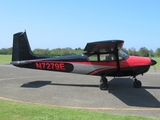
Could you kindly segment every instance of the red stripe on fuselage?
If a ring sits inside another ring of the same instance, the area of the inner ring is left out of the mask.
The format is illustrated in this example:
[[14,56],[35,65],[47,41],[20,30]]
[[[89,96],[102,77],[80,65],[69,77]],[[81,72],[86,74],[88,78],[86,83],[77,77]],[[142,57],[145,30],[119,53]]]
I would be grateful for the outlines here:
[[90,75],[96,75],[101,72],[113,69],[116,69],[114,68],[101,68],[103,69],[96,70],[90,73]]

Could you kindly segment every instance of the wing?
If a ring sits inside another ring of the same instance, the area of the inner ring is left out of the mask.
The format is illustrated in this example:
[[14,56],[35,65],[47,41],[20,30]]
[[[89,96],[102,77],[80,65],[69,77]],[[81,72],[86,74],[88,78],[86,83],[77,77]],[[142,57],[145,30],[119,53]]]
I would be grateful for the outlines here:
[[108,40],[104,41],[100,41],[88,43],[87,44],[84,50],[85,51],[88,53],[99,52],[99,53],[102,52],[113,52],[117,50],[118,49],[122,48],[124,41],[122,40]]

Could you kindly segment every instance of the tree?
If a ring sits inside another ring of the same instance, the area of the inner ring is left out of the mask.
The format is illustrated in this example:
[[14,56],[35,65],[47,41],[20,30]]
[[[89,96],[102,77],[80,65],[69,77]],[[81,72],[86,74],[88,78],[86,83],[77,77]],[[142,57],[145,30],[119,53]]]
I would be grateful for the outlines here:
[[0,50],[0,54],[7,55],[8,54],[12,54],[12,48],[3,48],[1,49]]
[[128,53],[129,55],[133,55],[138,56],[139,55],[135,48],[133,47],[130,49],[128,49]]
[[50,56],[50,52],[49,49],[42,49],[36,48],[38,49],[34,49],[33,52],[35,54],[42,56]]
[[155,51],[155,55],[160,57],[160,48],[157,48],[156,53]]
[[151,54],[151,57],[154,57],[155,55],[154,51],[152,49],[150,50],[149,51],[150,56]]
[[149,50],[145,47],[141,47],[139,51],[139,55],[144,57],[148,57],[149,55]]

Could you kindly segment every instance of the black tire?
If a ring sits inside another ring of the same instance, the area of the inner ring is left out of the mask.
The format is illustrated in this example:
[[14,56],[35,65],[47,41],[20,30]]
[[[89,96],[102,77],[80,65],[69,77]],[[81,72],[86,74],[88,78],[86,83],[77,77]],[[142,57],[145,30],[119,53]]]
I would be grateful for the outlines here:
[[137,80],[135,80],[133,84],[134,87],[136,88],[140,88],[142,85],[141,81]]
[[99,86],[100,89],[103,90],[107,90],[108,88],[108,84],[106,82],[106,84],[101,82]]

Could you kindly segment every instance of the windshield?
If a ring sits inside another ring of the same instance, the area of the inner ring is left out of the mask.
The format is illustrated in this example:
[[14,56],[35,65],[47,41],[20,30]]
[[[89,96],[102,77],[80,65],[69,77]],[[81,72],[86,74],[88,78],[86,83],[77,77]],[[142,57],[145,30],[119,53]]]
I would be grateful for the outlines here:
[[119,60],[124,60],[128,58],[129,56],[127,53],[120,49],[119,52]]

